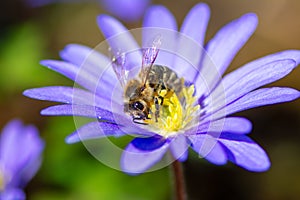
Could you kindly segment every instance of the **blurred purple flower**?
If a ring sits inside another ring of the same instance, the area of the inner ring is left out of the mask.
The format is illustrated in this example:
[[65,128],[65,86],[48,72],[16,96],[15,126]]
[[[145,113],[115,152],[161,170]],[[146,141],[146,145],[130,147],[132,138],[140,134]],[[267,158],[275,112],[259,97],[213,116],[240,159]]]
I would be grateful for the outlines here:
[[28,183],[36,173],[40,166],[41,162],[41,154],[43,150],[44,146],[44,142],[39,136],[37,129],[33,126],[23,126],[21,121],[17,120],[13,120],[6,125],[3,130],[1,135],[0,144],[0,199],[5,200],[20,200],[25,199],[25,195],[23,191],[24,186]]
[[[74,44],[68,45],[60,54],[64,61],[44,60],[41,64],[75,81],[85,89],[55,86],[25,90],[24,95],[32,98],[65,103],[44,109],[41,113],[45,115],[69,115],[91,117],[99,120],[85,125],[65,139],[69,143],[84,140],[109,136],[119,136],[126,133],[135,134],[134,138],[124,151],[121,160],[121,166],[124,171],[130,173],[142,173],[158,162],[169,149],[173,157],[180,161],[185,161],[188,156],[188,146],[209,161],[217,165],[222,165],[230,161],[250,171],[266,171],[270,166],[270,162],[264,150],[246,135],[252,128],[251,122],[244,117],[227,117],[234,113],[256,107],[290,101],[297,99],[300,95],[299,91],[291,88],[283,87],[259,88],[285,76],[289,73],[300,63],[300,50],[288,50],[272,54],[247,63],[238,69],[224,76],[223,75],[236,54],[253,33],[257,25],[257,15],[250,13],[244,15],[221,28],[213,38],[204,46],[205,33],[210,13],[207,4],[197,4],[187,15],[178,33],[174,16],[164,6],[152,6],[145,15],[143,26],[143,48],[147,46],[146,41],[158,34],[162,36],[162,46],[155,63],[169,67],[194,88],[186,85],[187,94],[184,101],[196,99],[196,104],[193,100],[184,107],[179,104],[173,103],[183,109],[182,114],[191,118],[192,123],[181,120],[176,128],[170,130],[164,126],[156,125],[141,125],[132,122],[132,118],[122,111],[124,104],[119,102],[122,97],[123,91],[114,72],[109,58],[87,47]],[[129,69],[142,64],[142,52],[139,46],[125,27],[119,21],[109,16],[101,15],[97,18],[99,26],[113,51],[121,49],[125,52],[129,52],[126,58],[126,65]],[[177,117],[171,111],[166,116],[172,121],[166,125],[178,123]],[[200,107],[200,113],[190,114],[189,108],[196,110]],[[200,51],[203,45],[206,53]]]
[[152,0],[100,0],[99,2],[103,8],[109,12],[110,13],[122,20],[130,22],[132,21],[136,21],[142,18],[142,17],[145,12],[146,8],[150,5],[151,1]]
[[150,4],[152,0],[25,0],[27,4],[33,7],[45,6],[45,5],[53,3],[78,3],[82,2],[93,3],[98,3],[107,11],[118,18],[128,22],[138,21],[142,16],[144,13],[146,9]]

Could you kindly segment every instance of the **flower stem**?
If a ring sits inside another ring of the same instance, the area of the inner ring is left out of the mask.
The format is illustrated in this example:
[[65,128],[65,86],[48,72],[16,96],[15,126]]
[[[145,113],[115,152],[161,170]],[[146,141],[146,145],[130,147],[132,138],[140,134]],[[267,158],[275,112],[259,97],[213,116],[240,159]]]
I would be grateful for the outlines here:
[[183,172],[183,168],[182,163],[177,160],[175,160],[172,164],[174,179],[175,177],[175,188],[176,200],[187,200],[187,196],[186,192],[184,176]]

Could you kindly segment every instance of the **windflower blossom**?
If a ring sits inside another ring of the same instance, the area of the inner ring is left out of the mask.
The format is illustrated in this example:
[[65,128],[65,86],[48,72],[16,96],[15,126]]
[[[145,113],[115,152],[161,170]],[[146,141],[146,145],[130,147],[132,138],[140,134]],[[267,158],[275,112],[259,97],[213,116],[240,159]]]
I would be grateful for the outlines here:
[[[73,80],[84,88],[53,86],[26,90],[23,95],[37,99],[64,103],[44,109],[41,113],[45,115],[64,115],[83,116],[98,119],[83,126],[66,138],[67,143],[73,143],[82,140],[112,136],[118,137],[127,134],[134,135],[133,139],[124,150],[121,159],[121,169],[128,173],[143,173],[156,163],[162,159],[168,149],[175,160],[184,161],[188,158],[188,148],[192,148],[200,156],[217,165],[222,165],[230,161],[245,169],[258,172],[267,170],[270,166],[269,158],[263,149],[254,141],[246,135],[252,130],[252,123],[244,117],[229,116],[234,113],[256,107],[290,101],[297,99],[300,95],[299,91],[286,87],[278,87],[260,88],[265,85],[273,82],[287,75],[300,63],[300,50],[287,50],[262,57],[246,64],[224,76],[224,73],[237,53],[253,33],[258,23],[257,16],[252,13],[246,14],[224,26],[216,34],[208,43],[204,45],[205,33],[210,14],[209,7],[205,4],[201,3],[194,6],[186,17],[179,31],[174,17],[167,8],[160,6],[152,6],[146,13],[143,24],[142,35],[142,49],[134,38],[120,22],[109,16],[101,14],[98,18],[98,24],[108,43],[114,56],[112,60],[106,56],[87,47],[75,44],[68,45],[60,54],[63,61],[49,60],[43,60],[41,64]],[[167,75],[166,71],[170,70],[173,77],[178,77],[172,81],[180,84],[180,92],[176,92],[176,87],[168,91],[168,83],[158,83],[159,87],[154,90],[156,97],[150,100],[134,101],[134,96],[139,91],[145,92],[145,87],[131,89],[127,84],[140,81],[127,75],[132,71],[140,71],[143,61],[153,67],[147,78],[153,78],[152,70],[164,70],[161,74]],[[150,111],[145,112],[145,106],[150,106]],[[178,83],[178,78],[183,84]]]
[[25,195],[23,191],[24,186],[28,183],[36,173],[40,166],[41,162],[41,154],[43,150],[44,146],[44,142],[39,136],[37,129],[33,126],[23,126],[22,122],[18,120],[13,120],[6,125],[3,130],[1,135],[0,142],[0,199],[5,200],[20,200],[25,199]]

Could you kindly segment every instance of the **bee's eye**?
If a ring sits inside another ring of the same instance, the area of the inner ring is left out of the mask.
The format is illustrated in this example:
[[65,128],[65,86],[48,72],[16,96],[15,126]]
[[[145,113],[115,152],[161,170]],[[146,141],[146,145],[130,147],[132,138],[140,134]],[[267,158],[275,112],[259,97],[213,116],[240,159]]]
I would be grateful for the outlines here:
[[137,101],[138,102],[134,102],[133,104],[133,108],[137,110],[143,110],[144,109],[144,105]]

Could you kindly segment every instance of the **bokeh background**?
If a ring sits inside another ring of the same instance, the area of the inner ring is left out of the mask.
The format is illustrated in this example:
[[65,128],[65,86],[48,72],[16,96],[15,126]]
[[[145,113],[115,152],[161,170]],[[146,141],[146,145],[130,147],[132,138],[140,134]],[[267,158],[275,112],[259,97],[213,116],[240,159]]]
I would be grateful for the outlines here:
[[[27,4],[25,0],[3,0],[0,7],[0,122],[1,127],[11,119],[17,117],[28,123],[36,124],[46,142],[46,148],[44,154],[44,161],[40,170],[25,190],[29,200],[79,200],[83,199],[96,200],[100,199],[119,200],[165,200],[172,199],[172,186],[171,175],[168,168],[134,177],[125,174],[105,166],[91,156],[81,143],[70,145],[65,144],[64,137],[75,130],[74,122],[72,117],[47,117],[39,115],[39,111],[53,103],[32,100],[22,96],[22,91],[29,88],[51,85],[74,85],[68,79],[39,65],[40,59],[59,59],[58,52],[70,43],[78,43],[94,47],[104,39],[96,25],[96,16],[101,13],[107,13],[96,1],[59,2],[38,7],[33,7]],[[300,198],[300,100],[289,103],[258,108],[237,114],[247,117],[253,122],[254,126],[251,137],[259,143],[267,152],[272,162],[272,166],[269,171],[262,173],[251,173],[230,163],[224,166],[215,166],[191,153],[188,161],[184,163],[189,199],[194,200],[202,199],[211,200],[219,199],[272,200],[296,200]],[[259,24],[256,32],[234,60],[229,70],[230,71],[253,59],[278,51],[289,49],[300,49],[300,0],[228,0],[224,1],[216,0],[203,0],[211,7],[211,18],[208,28],[206,40],[210,39],[221,26],[247,12],[256,12],[259,18]],[[168,7],[176,17],[178,24],[182,23],[184,17],[192,6],[199,2],[195,0],[184,1],[180,0],[153,0],[152,4],[162,4]],[[300,69],[298,68],[285,78],[271,85],[289,86],[300,90]],[[141,20],[125,23],[128,28],[136,28],[141,26]]]

